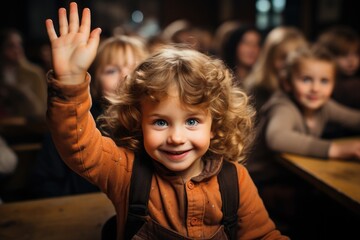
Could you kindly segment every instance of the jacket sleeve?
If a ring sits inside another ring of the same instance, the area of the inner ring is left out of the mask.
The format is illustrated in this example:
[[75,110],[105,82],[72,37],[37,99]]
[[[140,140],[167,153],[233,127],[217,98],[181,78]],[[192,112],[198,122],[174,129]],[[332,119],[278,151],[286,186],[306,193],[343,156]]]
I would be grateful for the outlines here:
[[278,152],[284,152],[321,158],[327,158],[330,145],[330,140],[322,139],[319,137],[307,134],[301,114],[290,106],[283,104],[279,104],[271,109],[267,115],[267,123],[265,126],[265,141],[270,150]]
[[276,228],[275,224],[270,218],[261,198],[258,193],[257,189],[250,176],[246,168],[239,164],[237,165],[238,175],[238,179],[240,199],[239,207],[238,212],[238,227],[239,225],[238,239],[260,239],[273,240],[277,239],[286,240],[290,238],[281,234]]
[[47,123],[56,147],[63,161],[74,171],[99,187],[104,192],[108,194],[111,199],[113,195],[120,195],[125,197],[130,177],[130,165],[132,168],[133,154],[127,150],[119,148],[110,138],[102,136],[100,132],[96,127],[95,122],[90,112],[91,100],[89,91],[90,75],[88,75],[83,83],[78,85],[63,85],[54,78],[52,72],[48,72],[48,98]]
[[360,110],[352,108],[350,108],[337,102],[333,100],[330,100],[326,106],[327,107],[327,111],[329,115],[329,120],[340,124],[344,127],[354,130],[359,131],[360,129]]

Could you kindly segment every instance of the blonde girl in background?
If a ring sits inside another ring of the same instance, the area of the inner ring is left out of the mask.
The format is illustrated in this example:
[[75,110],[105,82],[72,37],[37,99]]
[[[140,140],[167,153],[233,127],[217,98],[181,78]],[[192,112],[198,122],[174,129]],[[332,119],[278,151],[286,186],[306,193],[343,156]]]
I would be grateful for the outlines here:
[[301,31],[295,27],[281,26],[275,28],[268,33],[257,61],[253,67],[251,72],[244,80],[243,86],[248,94],[250,94],[253,99],[253,103],[258,111],[263,104],[267,101],[272,94],[274,92],[280,88],[280,83],[284,78],[285,61],[288,54],[307,45],[308,43],[305,37]]
[[145,40],[137,36],[117,35],[108,38],[101,41],[96,57],[89,70],[93,78],[90,86],[92,97],[95,102],[100,102],[104,104],[106,102],[105,97],[110,96],[116,93],[116,90],[121,82],[131,73],[136,66],[148,56]]

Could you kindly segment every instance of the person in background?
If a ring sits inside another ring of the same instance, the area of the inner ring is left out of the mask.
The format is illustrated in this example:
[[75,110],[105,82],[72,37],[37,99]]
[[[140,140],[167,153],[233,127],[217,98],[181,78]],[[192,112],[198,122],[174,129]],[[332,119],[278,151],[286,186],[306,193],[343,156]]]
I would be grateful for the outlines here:
[[246,91],[253,99],[253,103],[258,111],[274,92],[280,88],[281,83],[284,79],[285,65],[285,61],[288,54],[309,44],[301,31],[295,27],[284,26],[280,26],[271,30],[267,35],[259,57],[252,70],[244,80],[243,82],[243,86]]
[[224,55],[223,50],[223,46],[225,41],[226,42],[231,32],[240,27],[242,23],[236,20],[229,20],[222,22],[215,30],[212,45],[212,50],[213,54],[219,58],[220,58]]
[[[46,89],[45,74],[41,67],[29,61],[26,57],[24,52],[22,35],[15,29],[2,29],[0,32],[0,84],[2,85],[3,91],[1,103],[5,117],[22,117],[33,120],[44,120],[45,116],[46,102]],[[10,102],[11,104],[7,109],[6,107],[6,102]],[[12,108],[11,106],[17,106],[16,108]]]
[[236,81],[239,86],[241,86],[244,79],[250,72],[253,66],[257,60],[261,49],[262,39],[261,33],[256,27],[249,25],[243,24],[238,28],[231,32],[229,36],[222,46],[223,50],[221,51],[223,54],[221,57],[230,69],[234,71],[236,77]]
[[266,203],[274,203],[267,205],[271,212],[287,214],[287,221],[290,221],[302,215],[301,211],[294,213],[294,209],[302,209],[295,206],[292,211],[278,203],[286,202],[288,206],[301,202],[309,196],[309,191],[305,191],[299,196],[301,192],[298,181],[276,161],[276,156],[280,153],[289,153],[318,158],[325,160],[329,158],[347,160],[360,160],[360,140],[355,140],[344,143],[322,138],[322,133],[327,122],[336,122],[353,129],[360,130],[360,110],[351,109],[332,100],[331,95],[335,85],[336,73],[336,67],[333,57],[325,48],[318,46],[312,46],[311,49],[305,48],[288,55],[286,80],[282,84],[282,88],[274,93],[269,100],[260,110],[257,140],[250,155],[247,167],[257,186],[261,195]]
[[38,50],[38,60],[40,65],[45,73],[49,71],[50,70],[52,65],[51,60],[51,48],[50,43],[46,41],[41,43]]
[[[138,36],[116,35],[115,36],[102,40],[95,59],[90,68],[89,71],[92,75],[94,79],[91,82],[90,89],[93,100],[93,105],[96,104],[98,109],[104,109],[104,106],[100,106],[106,103],[106,98],[115,94],[120,84],[124,79],[127,76],[132,72],[135,67],[149,55],[145,39]],[[96,119],[99,114],[94,118]]]
[[[143,61],[148,55],[144,41],[140,37],[132,36],[120,35],[103,39],[99,47],[96,57],[89,70],[93,78],[90,84],[90,89],[92,101],[91,113],[95,120],[101,115],[108,104],[106,97],[110,97],[114,95],[119,85],[141,61]],[[49,133],[44,136],[42,149],[37,158],[37,164],[34,169],[31,179],[31,198],[37,198],[52,197],[87,193],[99,191],[98,187],[92,184],[71,170],[62,160]],[[100,128],[99,123],[96,127]]]
[[246,94],[239,88],[234,87],[231,73],[220,60],[212,58],[193,49],[171,47],[161,50],[148,58],[135,68],[130,77],[125,79],[116,95],[108,98],[111,104],[106,110],[102,119],[107,131],[107,137],[103,136],[96,128],[94,120],[89,112],[91,99],[88,91],[91,77],[87,71],[96,54],[101,31],[98,27],[90,32],[90,9],[84,8],[80,22],[76,3],[71,2],[68,22],[66,9],[59,8],[60,36],[56,33],[52,20],[47,19],[46,26],[52,49],[54,71],[47,76],[49,89],[58,89],[58,95],[50,95],[47,122],[57,148],[66,163],[76,172],[99,187],[113,202],[117,215],[117,239],[123,239],[126,231],[125,226],[131,175],[136,174],[133,170],[135,155],[141,161],[148,161],[154,166],[148,208],[150,218],[135,236],[171,236],[176,239],[201,238],[228,239],[222,224],[222,203],[217,180],[217,175],[224,161],[228,161],[237,170],[240,198],[239,207],[236,211],[237,221],[237,239],[289,239],[278,231],[269,216],[245,167],[237,163],[245,158],[245,150],[251,141],[253,110],[248,103]]
[[[352,108],[360,109],[360,95],[358,91],[360,88],[360,73],[359,69],[360,63],[360,40],[358,32],[348,26],[335,25],[321,33],[317,40],[317,43],[325,47],[334,55],[337,66],[337,78],[334,90],[332,96],[333,99],[340,103]],[[354,131],[350,129],[343,128],[337,124],[329,124],[324,131],[324,138],[336,138],[356,135],[360,135],[360,131]]]

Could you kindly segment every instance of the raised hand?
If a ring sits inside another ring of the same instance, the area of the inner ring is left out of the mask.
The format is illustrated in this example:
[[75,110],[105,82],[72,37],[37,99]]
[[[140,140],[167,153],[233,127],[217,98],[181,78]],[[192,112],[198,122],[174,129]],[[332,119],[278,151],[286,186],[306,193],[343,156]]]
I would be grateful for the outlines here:
[[97,28],[90,32],[91,26],[91,22],[90,9],[84,7],[82,14],[81,23],[79,26],[79,17],[77,4],[71,1],[70,6],[69,22],[67,18],[67,12],[65,8],[60,8],[58,12],[59,18],[59,37],[57,34],[54,27],[52,19],[46,19],[46,28],[51,43],[52,53],[52,57],[53,71],[54,69],[56,79],[60,81],[64,84],[68,84],[69,85],[82,83],[85,79],[86,73],[96,55],[97,49],[99,44],[101,29]]

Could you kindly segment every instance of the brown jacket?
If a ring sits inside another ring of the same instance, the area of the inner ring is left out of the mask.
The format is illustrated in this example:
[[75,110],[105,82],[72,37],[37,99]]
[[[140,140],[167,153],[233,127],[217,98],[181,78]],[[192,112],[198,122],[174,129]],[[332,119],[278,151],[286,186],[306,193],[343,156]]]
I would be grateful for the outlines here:
[[[132,174],[132,168],[134,157],[134,153],[126,149],[118,147],[110,138],[101,136],[89,111],[91,103],[89,91],[90,76],[83,84],[72,86],[65,86],[53,79],[50,73],[48,77],[49,91],[49,104],[47,114],[47,121],[56,146],[63,160],[75,171],[93,183],[99,186],[102,191],[106,193],[114,205],[118,218],[118,231],[119,239],[122,239],[127,211],[130,178]],[[187,182],[183,182],[182,178],[164,169],[157,167],[152,179],[150,196],[148,205],[151,218],[163,226],[179,233],[184,236],[200,239],[209,237],[221,226],[222,213],[221,208],[222,204],[216,175],[220,169],[222,159],[212,160],[208,159],[205,163],[204,171],[198,176]],[[238,212],[238,239],[289,239],[281,235],[270,218],[246,169],[237,163],[238,181],[240,192],[240,200]]]

